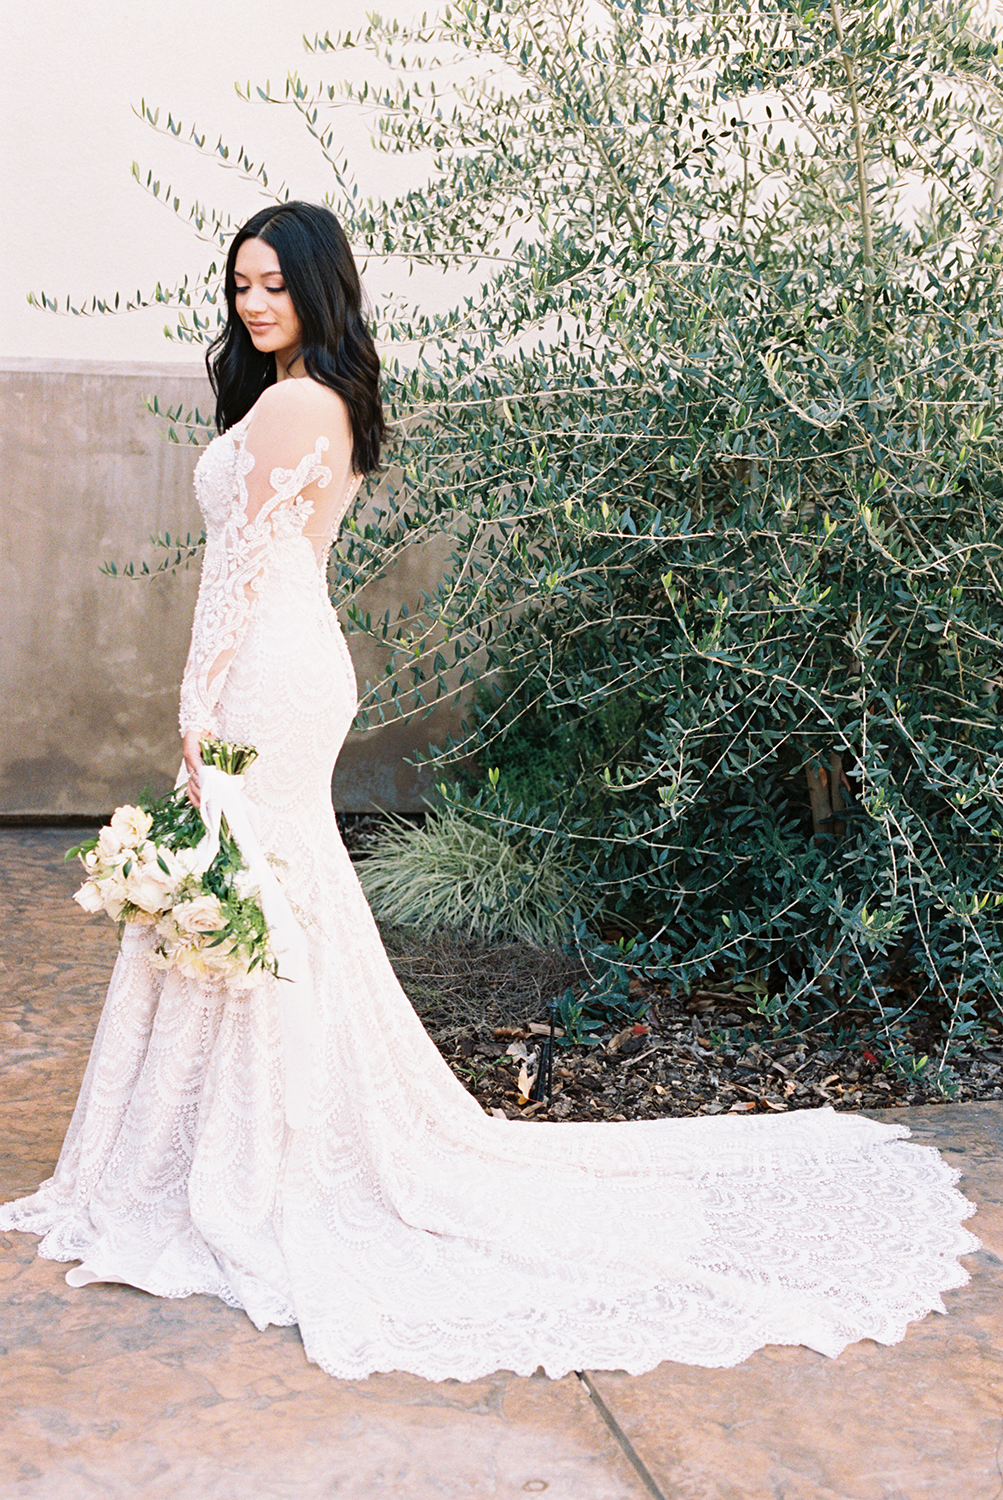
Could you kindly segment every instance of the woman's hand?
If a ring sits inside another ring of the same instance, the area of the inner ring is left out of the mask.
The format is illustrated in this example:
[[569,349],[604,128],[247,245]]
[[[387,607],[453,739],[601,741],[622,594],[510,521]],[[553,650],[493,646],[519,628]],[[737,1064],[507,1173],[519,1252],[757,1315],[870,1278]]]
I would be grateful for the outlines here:
[[202,762],[199,745],[200,733],[196,730],[191,730],[182,737],[184,763],[188,773],[187,793],[189,800],[195,808],[200,808],[200,794],[199,775],[202,768]]

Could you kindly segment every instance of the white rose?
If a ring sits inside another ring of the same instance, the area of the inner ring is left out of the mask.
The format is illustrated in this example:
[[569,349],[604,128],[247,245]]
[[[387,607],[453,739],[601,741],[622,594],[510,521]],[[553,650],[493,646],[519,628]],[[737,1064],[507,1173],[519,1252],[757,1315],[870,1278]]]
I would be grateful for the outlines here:
[[113,861],[122,852],[123,844],[117,832],[110,826],[103,826],[98,835],[97,852],[103,861]]
[[95,882],[101,894],[104,909],[112,919],[117,921],[121,915],[123,907],[129,898],[126,891],[125,883],[119,870],[115,870],[112,874]]
[[211,946],[206,945],[201,947],[201,952],[206,964],[213,974],[222,977],[226,977],[231,969],[233,961],[230,952],[230,944],[227,940],[220,944]]
[[225,972],[223,976],[231,989],[239,993],[247,993],[260,986],[264,977],[260,967],[248,972],[241,961],[233,961]]
[[222,910],[218,899],[212,895],[204,894],[189,900],[176,904],[173,908],[173,916],[181,932],[193,935],[215,931],[223,925]]
[[206,951],[206,957],[213,969],[233,990],[243,993],[255,989],[262,983],[265,976],[260,966],[252,971],[247,970],[245,956],[231,939],[217,947]]
[[125,805],[116,809],[109,824],[112,832],[118,836],[122,847],[135,848],[145,839],[152,826],[152,817],[143,809],[129,805]]
[[192,875],[200,855],[200,849],[196,846],[171,852],[171,856],[179,871],[182,878]]
[[187,878],[189,871],[173,851],[166,845],[159,846],[148,841],[137,851],[142,865],[151,878],[158,880],[168,889],[174,890]]
[[241,867],[233,876],[232,888],[239,899],[244,900],[258,897],[259,892],[257,883],[249,870],[245,867]]
[[98,886],[93,881],[87,881],[74,893],[73,898],[85,912],[92,913],[103,911],[105,904]]
[[200,980],[212,977],[212,969],[198,943],[174,945],[169,955],[172,965],[185,977]]
[[125,899],[145,912],[155,914],[165,910],[171,905],[170,880],[158,869],[153,870],[137,861],[124,881]]

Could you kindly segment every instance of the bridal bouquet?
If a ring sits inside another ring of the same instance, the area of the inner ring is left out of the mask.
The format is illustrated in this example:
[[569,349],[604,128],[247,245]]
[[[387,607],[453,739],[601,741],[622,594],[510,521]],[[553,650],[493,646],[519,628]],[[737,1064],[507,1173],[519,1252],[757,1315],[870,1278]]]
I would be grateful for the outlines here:
[[[73,898],[87,913],[106,912],[114,921],[153,927],[157,941],[151,960],[158,968],[173,968],[193,979],[220,977],[245,989],[259,984],[265,973],[278,973],[259,893],[224,817],[219,828],[218,847],[207,864],[212,845],[200,813],[190,803],[183,787],[162,798],[119,807],[99,835],[68,851],[66,858],[79,857],[88,876]],[[242,774],[257,756],[254,748],[207,739],[199,742],[203,763],[235,776]]]

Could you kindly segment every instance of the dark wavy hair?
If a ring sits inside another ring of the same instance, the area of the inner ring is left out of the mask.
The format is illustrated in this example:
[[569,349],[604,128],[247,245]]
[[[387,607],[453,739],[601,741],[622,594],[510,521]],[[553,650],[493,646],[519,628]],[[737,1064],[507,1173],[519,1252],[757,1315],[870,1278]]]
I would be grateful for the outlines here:
[[228,312],[227,323],[208,351],[205,362],[216,401],[216,424],[221,433],[242,418],[276,377],[274,354],[257,352],[235,306],[235,261],[241,245],[249,239],[259,239],[275,250],[292,303],[302,327],[301,355],[307,375],[338,393],[348,405],[353,435],[353,468],[360,474],[376,469],[386,432],[380,393],[380,366],[373,340],[362,311],[362,288],[348,241],[338,219],[325,207],[295,201],[259,210],[234,236],[226,261],[224,287]]

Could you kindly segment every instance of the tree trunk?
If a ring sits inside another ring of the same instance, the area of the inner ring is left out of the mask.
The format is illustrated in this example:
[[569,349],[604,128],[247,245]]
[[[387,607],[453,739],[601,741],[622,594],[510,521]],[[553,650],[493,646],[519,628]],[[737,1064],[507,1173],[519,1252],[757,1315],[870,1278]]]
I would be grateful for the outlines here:
[[[843,787],[849,789],[848,782],[843,767],[841,755],[834,751],[831,756],[830,763],[830,795],[833,815],[837,815],[846,808],[846,800],[843,795]],[[844,821],[835,821],[830,826],[835,837],[839,838],[844,835],[846,826]]]
[[836,817],[847,805],[842,791],[849,786],[843,767],[841,755],[833,751],[828,769],[819,762],[810,762],[805,768],[813,821],[814,837],[828,839],[842,837],[845,832],[845,823]]

